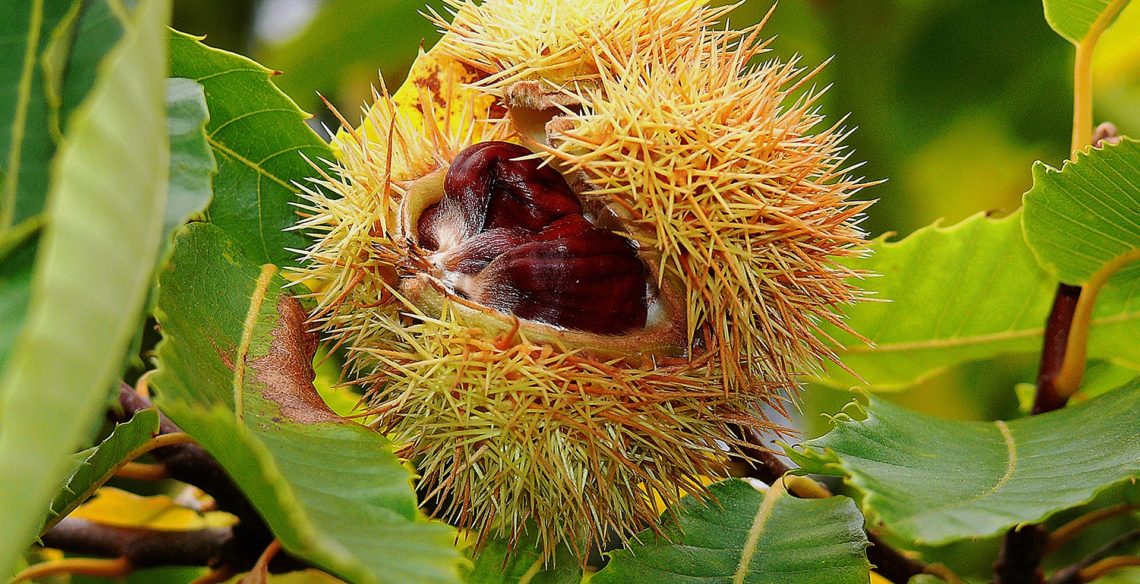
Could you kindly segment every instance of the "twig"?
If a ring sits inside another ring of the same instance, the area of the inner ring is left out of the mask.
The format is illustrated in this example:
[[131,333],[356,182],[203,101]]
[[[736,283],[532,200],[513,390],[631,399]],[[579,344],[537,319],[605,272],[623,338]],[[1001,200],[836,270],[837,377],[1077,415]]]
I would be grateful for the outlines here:
[[1082,584],[1090,581],[1110,571],[1123,567],[1140,565],[1140,558],[1133,556],[1116,556],[1112,554],[1126,549],[1140,540],[1140,528],[1122,535],[1099,548],[1077,562],[1054,573],[1049,579],[1048,584]]
[[1040,366],[1037,378],[1037,389],[1032,414],[1035,415],[1063,408],[1068,399],[1059,392],[1055,382],[1063,366],[1071,325],[1081,293],[1081,287],[1059,284],[1046,325]]
[[[1081,287],[1062,284],[1058,285],[1053,304],[1046,323],[1042,352],[1037,379],[1035,400],[1031,416],[1063,408],[1069,399],[1058,390],[1056,379],[1063,366],[1071,325],[1081,293]],[[1009,529],[1003,541],[998,558],[994,565],[994,584],[1040,584],[1044,582],[1044,574],[1039,568],[1048,543],[1048,535],[1039,527],[1035,525]]]
[[233,537],[232,528],[209,528],[187,531],[156,530],[143,528],[113,526],[76,518],[67,517],[41,536],[43,546],[79,553],[127,559],[134,568],[165,565],[204,566],[220,556]]
[[1048,540],[1048,534],[1038,525],[1032,524],[1014,528],[1008,531],[1002,543],[998,560],[994,563],[995,583],[1000,584],[1043,584],[1045,580],[1040,565]]
[[[778,456],[761,446],[762,440],[755,430],[740,427],[741,443],[740,450],[749,462],[749,476],[771,485],[778,481],[795,478],[787,483],[788,492],[800,498],[820,498],[829,496],[830,492],[825,485],[805,477],[794,477],[786,476],[792,470]],[[867,536],[871,545],[867,550],[868,559],[875,567],[875,571],[895,584],[905,584],[914,576],[926,573],[933,573],[923,563],[907,557],[884,542],[873,533],[868,532]]]

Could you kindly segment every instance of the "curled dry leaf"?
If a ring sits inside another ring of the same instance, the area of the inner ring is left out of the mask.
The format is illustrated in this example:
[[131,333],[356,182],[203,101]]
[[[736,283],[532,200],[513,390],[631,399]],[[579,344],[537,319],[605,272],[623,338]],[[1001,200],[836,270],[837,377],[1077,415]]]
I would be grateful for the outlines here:
[[289,420],[303,424],[337,422],[344,422],[324,402],[313,386],[315,375],[312,363],[319,341],[318,334],[306,328],[307,315],[297,298],[282,296],[276,306],[280,319],[271,334],[271,345],[267,354],[251,363],[251,368],[259,382],[264,384],[263,395],[266,399],[279,405],[282,415]]

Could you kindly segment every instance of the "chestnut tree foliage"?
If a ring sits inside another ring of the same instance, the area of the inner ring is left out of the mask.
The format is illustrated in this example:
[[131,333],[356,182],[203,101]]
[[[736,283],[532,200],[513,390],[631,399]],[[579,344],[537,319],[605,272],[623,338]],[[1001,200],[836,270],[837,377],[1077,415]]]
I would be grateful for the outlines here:
[[[851,406],[831,413],[832,431],[811,441],[785,437],[780,458],[759,447],[725,454],[736,476],[710,485],[711,498],[684,498],[634,541],[581,559],[564,547],[546,554],[534,537],[482,542],[423,511],[434,494],[416,489],[414,462],[401,459],[400,446],[351,415],[357,395],[344,386],[338,347],[320,346],[306,319],[312,306],[289,276],[307,236],[296,229],[298,187],[337,156],[264,66],[169,28],[170,0],[31,0],[6,3],[0,23],[0,576],[31,580],[80,573],[153,582],[301,573],[304,581],[395,582],[626,582],[862,583],[876,577],[892,582],[1139,582],[1140,554],[1140,343],[1140,142],[1093,122],[1089,67],[1098,39],[1127,4],[1127,0],[1044,0],[1044,18],[1076,51],[1072,155],[1058,169],[1038,161],[1022,207],[999,217],[981,213],[954,225],[933,224],[900,239],[888,236],[873,241],[866,256],[841,259],[879,300],[844,307],[850,332],[824,323],[817,334],[836,345],[840,362],[811,375],[811,382],[854,391]],[[951,366],[1013,354],[1041,356],[1037,382],[1017,388],[1024,410],[1015,420],[967,421],[931,417],[890,401],[887,396]]]

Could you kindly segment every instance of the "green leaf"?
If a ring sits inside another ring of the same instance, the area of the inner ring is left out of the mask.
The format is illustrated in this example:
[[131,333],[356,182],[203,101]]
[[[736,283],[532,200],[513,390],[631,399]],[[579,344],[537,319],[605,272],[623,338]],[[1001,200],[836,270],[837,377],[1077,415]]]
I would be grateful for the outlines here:
[[0,308],[0,322],[6,323],[0,329],[0,371],[4,370],[9,356],[15,344],[30,301],[30,290],[39,234],[42,226],[38,220],[28,219],[0,237]]
[[[1025,196],[1023,223],[1026,240],[1043,267],[1061,282],[1074,285],[1084,285],[1106,264],[1140,247],[1140,142],[1126,139],[1118,143],[1076,153],[1075,160],[1065,162],[1059,171],[1039,161],[1033,168],[1033,187]],[[1127,270],[1137,274],[1139,270]]]
[[808,500],[791,497],[779,486],[760,492],[743,480],[728,480],[710,487],[713,502],[703,503],[687,497],[682,501],[674,519],[667,514],[662,520],[663,538],[648,531],[638,535],[642,542],[612,553],[610,563],[590,580],[592,584],[639,582],[670,583],[730,583],[865,584],[869,578],[869,564],[864,553],[868,544],[863,529],[863,519],[852,500],[845,497]]
[[68,458],[101,413],[107,391],[111,388],[142,307],[159,247],[167,181],[168,159],[164,101],[166,26],[169,15],[169,1],[141,2],[121,42],[101,64],[97,85],[75,114],[52,171],[52,185],[31,284],[26,320],[0,378],[0,472],[0,517],[4,517],[5,536],[0,543],[0,576],[10,572],[22,550],[30,543],[67,468]]
[[302,305],[281,289],[286,283],[271,263],[260,267],[244,258],[224,232],[213,224],[193,223],[177,233],[171,258],[160,276],[156,315],[165,336],[158,349],[159,368],[150,383],[158,390],[160,408],[207,449],[225,467],[288,551],[348,580],[362,582],[449,582],[458,580],[461,553],[451,545],[455,533],[446,525],[424,521],[418,511],[410,474],[379,433],[334,415],[313,389],[312,359],[317,339],[308,330]]
[[1074,44],[1079,44],[1089,35],[1098,19],[1106,16],[1111,19],[1108,25],[1114,20],[1124,6],[1128,4],[1128,0],[1043,0],[1045,17],[1050,26],[1061,36]]
[[[122,24],[109,12],[106,0],[77,1],[71,2],[50,1],[14,3],[13,9],[22,11],[0,20],[0,116],[4,116],[0,132],[0,158],[4,165],[0,175],[0,281],[0,319],[6,325],[0,333],[0,371],[4,367],[16,336],[22,327],[30,299],[31,263],[43,218],[41,214],[46,201],[51,160],[62,137],[60,119],[68,117],[94,85],[98,65],[122,36]],[[17,242],[26,253],[4,264],[7,251]]]
[[53,31],[51,41],[44,53],[45,90],[48,96],[51,130],[57,138],[65,134],[71,115],[95,84],[99,63],[121,39],[124,29],[120,4],[112,7],[111,0],[89,0],[75,3],[65,19]]
[[150,441],[158,432],[160,419],[157,410],[149,409],[135,413],[128,422],[117,424],[111,434],[97,446],[78,454],[75,466],[51,505],[51,512],[54,516],[41,530],[46,530],[85,501],[122,466],[136,457],[135,452]]
[[1052,413],[1005,422],[962,422],[929,417],[872,397],[866,421],[855,421],[841,414],[833,431],[787,452],[806,472],[844,476],[863,494],[862,507],[871,524],[881,525],[895,535],[922,544],[937,545],[955,540],[993,535],[1020,523],[1037,523],[1057,512],[1090,501],[1099,491],[1122,481],[1135,480],[1140,472],[1140,435],[1137,431],[1136,412],[1140,410],[1140,381]]
[[212,178],[217,169],[211,149],[206,139],[205,126],[209,118],[203,86],[189,79],[174,78],[167,81],[167,104],[168,128],[171,152],[169,190],[164,223],[164,232],[168,235],[191,217],[203,211],[209,203],[212,195]]
[[[1014,353],[1039,353],[1044,326],[1057,284],[1038,265],[1022,235],[1019,212],[1000,220],[978,215],[949,228],[935,224],[896,242],[881,238],[872,243],[873,255],[848,262],[848,266],[881,274],[860,283],[885,302],[865,302],[846,309],[849,325],[874,343],[869,346],[835,328],[825,329],[846,347],[838,352],[843,363],[861,377],[862,381],[837,366],[829,365],[817,380],[834,387],[866,386],[876,390],[901,390],[952,365]],[[1140,345],[1132,341],[1140,330],[1140,290],[1114,277],[1102,292],[1093,317],[1089,356],[1140,369]]]
[[56,149],[51,136],[48,99],[44,89],[44,72],[39,58],[50,42],[52,30],[63,20],[74,3],[42,0],[25,0],[7,3],[4,17],[0,19],[0,166],[0,234],[42,211],[47,195],[51,159]]
[[466,574],[464,581],[468,584],[577,584],[582,581],[583,573],[580,563],[566,546],[560,545],[556,550],[555,555],[550,564],[545,564],[534,533],[529,536],[524,536],[512,552],[507,541],[501,540],[490,540],[483,548],[474,560],[472,569]]
[[308,116],[270,82],[271,71],[244,57],[205,46],[193,37],[175,31],[171,37],[171,75],[196,80],[204,87],[210,114],[206,135],[218,161],[218,171],[214,186],[214,198],[207,211],[208,220],[222,228],[237,242],[243,254],[256,261],[283,265],[296,265],[296,255],[287,249],[304,249],[309,243],[301,232],[284,230],[297,222],[296,209],[290,204],[297,201],[295,184],[315,174],[306,157],[313,161],[334,159],[331,149],[304,123]]

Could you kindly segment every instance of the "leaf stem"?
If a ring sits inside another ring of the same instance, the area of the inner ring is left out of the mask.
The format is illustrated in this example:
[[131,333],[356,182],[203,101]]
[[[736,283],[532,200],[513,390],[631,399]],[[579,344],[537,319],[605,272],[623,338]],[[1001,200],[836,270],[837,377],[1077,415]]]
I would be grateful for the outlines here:
[[72,558],[57,560],[47,561],[30,566],[17,574],[11,579],[11,584],[27,581],[32,581],[58,575],[82,575],[107,578],[121,578],[127,576],[135,569],[128,559],[124,557],[112,559]]
[[1101,560],[1080,571],[1081,583],[1087,583],[1092,582],[1101,577],[1115,570],[1126,567],[1133,567],[1140,566],[1140,557],[1132,556],[1112,556]]
[[114,473],[114,477],[153,482],[166,479],[169,476],[165,467],[161,465],[132,462],[127,462]]
[[1054,530],[1049,536],[1049,541],[1045,551],[1046,555],[1054,552],[1095,524],[1105,520],[1130,513],[1140,507],[1140,505],[1125,503],[1106,507],[1080,516]]
[[1093,23],[1087,35],[1077,44],[1074,71],[1074,101],[1072,147],[1073,154],[1091,144],[1093,127],[1092,118],[1092,60],[1094,51],[1100,37],[1128,2],[1128,0],[1112,0]]
[[1077,151],[1091,144],[1092,124],[1092,58],[1095,46],[1096,38],[1090,44],[1087,38],[1076,46],[1076,51],[1074,73],[1074,90],[1073,123],[1070,157],[1074,157]]
[[1076,305],[1067,337],[1063,363],[1053,382],[1059,396],[1067,401],[1079,388],[1085,369],[1087,353],[1088,335],[1097,296],[1109,278],[1126,265],[1140,259],[1140,248],[1136,248],[1112,260],[1095,273],[1083,287]]

